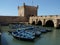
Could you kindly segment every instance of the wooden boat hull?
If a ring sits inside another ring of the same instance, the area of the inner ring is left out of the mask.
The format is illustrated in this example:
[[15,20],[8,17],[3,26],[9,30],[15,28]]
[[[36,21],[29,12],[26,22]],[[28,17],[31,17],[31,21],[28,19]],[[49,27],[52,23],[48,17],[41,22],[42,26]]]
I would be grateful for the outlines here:
[[23,38],[19,37],[13,36],[15,39],[27,41],[34,41],[34,39]]
[[52,32],[52,30],[47,30],[47,32]]
[[41,33],[47,33],[47,31],[45,30],[41,30]]
[[20,38],[20,40],[29,41],[34,41],[34,39],[22,38]]

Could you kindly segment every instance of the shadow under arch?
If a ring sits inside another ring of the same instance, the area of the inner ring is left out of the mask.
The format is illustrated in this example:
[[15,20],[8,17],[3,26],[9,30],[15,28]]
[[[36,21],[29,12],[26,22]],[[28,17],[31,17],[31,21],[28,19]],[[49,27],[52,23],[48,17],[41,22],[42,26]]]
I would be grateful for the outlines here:
[[54,27],[54,22],[52,20],[48,20],[45,25],[47,27]]
[[60,29],[60,23],[57,28],[58,29]]
[[35,21],[34,22],[33,20],[32,25],[35,25]]
[[42,26],[42,22],[40,21],[38,21],[36,25],[38,25]]

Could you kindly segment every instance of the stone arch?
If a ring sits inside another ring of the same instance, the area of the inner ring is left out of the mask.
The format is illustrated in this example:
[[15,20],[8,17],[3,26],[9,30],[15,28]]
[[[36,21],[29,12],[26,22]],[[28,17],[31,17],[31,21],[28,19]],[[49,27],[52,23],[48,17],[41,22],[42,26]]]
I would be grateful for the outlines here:
[[54,22],[51,20],[47,20],[45,24],[45,26],[50,27],[54,27]]
[[41,25],[42,27],[42,21],[39,20],[36,25]]
[[35,25],[35,21],[32,21],[32,25]]

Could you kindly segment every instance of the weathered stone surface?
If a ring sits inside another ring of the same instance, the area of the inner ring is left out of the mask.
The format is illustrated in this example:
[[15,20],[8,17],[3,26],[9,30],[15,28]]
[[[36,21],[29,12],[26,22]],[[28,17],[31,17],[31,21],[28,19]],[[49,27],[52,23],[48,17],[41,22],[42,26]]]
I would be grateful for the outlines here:
[[30,17],[29,22],[31,25],[34,20],[36,25],[38,21],[41,21],[43,26],[44,25],[45,25],[47,21],[51,20],[54,24],[54,27],[58,27],[60,24],[60,16],[58,15],[51,15],[47,16],[34,16]]
[[27,17],[23,17],[15,16],[0,16],[0,23],[10,23],[21,22],[27,22],[29,21],[25,18]]

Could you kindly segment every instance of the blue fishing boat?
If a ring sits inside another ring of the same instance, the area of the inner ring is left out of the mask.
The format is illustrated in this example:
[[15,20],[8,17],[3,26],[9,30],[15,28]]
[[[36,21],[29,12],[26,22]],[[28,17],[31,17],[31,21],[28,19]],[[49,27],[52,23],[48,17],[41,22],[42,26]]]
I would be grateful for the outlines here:
[[17,39],[24,40],[33,41],[35,38],[34,34],[32,32],[28,32],[23,30],[18,31],[20,32],[15,31],[17,32],[12,32],[13,37]]
[[41,33],[40,31],[36,31],[35,34],[36,37],[38,37],[42,34]]
[[51,29],[47,29],[47,32],[52,32],[52,30]]
[[42,32],[40,33],[47,33],[47,30],[43,29],[39,30]]
[[31,27],[26,29],[28,30],[26,31],[29,31],[33,33],[35,33],[35,37],[39,37],[41,34],[40,30],[38,30],[38,28]]

